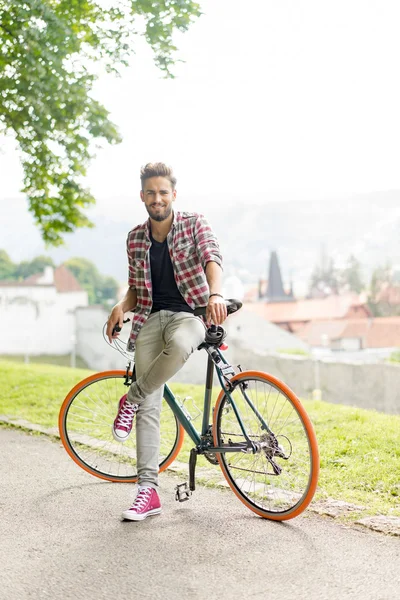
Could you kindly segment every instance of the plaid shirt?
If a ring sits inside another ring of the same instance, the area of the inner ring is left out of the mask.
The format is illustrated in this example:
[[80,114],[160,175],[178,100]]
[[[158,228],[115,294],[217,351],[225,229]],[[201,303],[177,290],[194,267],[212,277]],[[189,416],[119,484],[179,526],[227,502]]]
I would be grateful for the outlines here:
[[[184,299],[192,309],[208,304],[209,290],[205,274],[205,269],[208,262],[213,261],[222,267],[222,258],[217,240],[209,224],[203,216],[195,213],[179,212],[174,212],[174,218],[171,229],[167,236],[167,243],[177,286]],[[150,314],[152,306],[152,288],[150,258],[151,241],[150,236],[150,219],[130,231],[127,238],[127,251],[129,267],[128,286],[137,291],[137,305],[134,310],[132,326],[127,348],[131,352],[135,347],[135,342],[140,330]]]

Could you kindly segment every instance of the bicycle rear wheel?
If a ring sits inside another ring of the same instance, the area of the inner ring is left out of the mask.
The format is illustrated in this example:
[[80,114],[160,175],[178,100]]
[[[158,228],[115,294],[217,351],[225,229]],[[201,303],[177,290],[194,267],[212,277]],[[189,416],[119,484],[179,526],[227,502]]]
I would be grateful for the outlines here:
[[[119,400],[129,389],[124,385],[125,371],[109,371],[98,373],[79,382],[67,395],[61,407],[59,415],[59,430],[62,443],[70,456],[81,468],[95,476],[110,481],[137,482],[136,457],[136,432],[134,426],[128,440],[123,443],[116,442],[112,435],[112,427],[116,414]],[[160,472],[165,470],[175,459],[179,453],[184,439],[184,430],[163,398],[160,423],[161,427],[160,456]]]
[[[298,516],[310,503],[316,490],[319,471],[319,454],[315,432],[303,406],[293,392],[284,384],[269,374],[255,371],[247,371],[239,374],[232,378],[234,388],[231,395],[237,408],[247,435],[257,448],[256,453],[230,452],[217,454],[218,461],[228,484],[240,500],[251,510],[263,518],[282,521]],[[215,445],[242,443],[246,440],[228,396],[222,391],[217,400],[214,412],[213,432]]]

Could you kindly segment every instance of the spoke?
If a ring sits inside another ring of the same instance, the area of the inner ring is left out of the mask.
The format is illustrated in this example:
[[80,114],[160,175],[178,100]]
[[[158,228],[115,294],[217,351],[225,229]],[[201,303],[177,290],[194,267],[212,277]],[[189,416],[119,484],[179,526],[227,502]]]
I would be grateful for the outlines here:
[[109,429],[110,433],[111,431],[111,426],[108,422],[104,424],[104,420],[103,420],[99,422],[99,420],[94,418],[90,418],[77,414],[68,414],[68,422],[72,424],[77,423],[78,425],[89,424],[94,424],[98,427],[105,429]]
[[[77,410],[81,410],[89,412],[91,412],[96,415],[101,415],[107,418],[108,420],[109,416],[109,415],[99,410],[93,410],[85,406],[78,404],[77,405],[73,407]],[[92,400],[90,397],[89,399],[92,401]]]
[[[114,416],[114,413],[112,409],[111,411],[111,403],[108,405],[104,403],[99,394],[103,392],[102,391],[98,392],[95,390],[93,390],[92,393],[95,396],[89,395],[86,397],[97,407],[98,407],[99,414],[103,414],[105,417],[109,419],[110,417]],[[115,412],[116,414],[116,410],[115,408]]]
[[[272,411],[270,415],[270,422],[272,423],[273,416],[277,402],[279,394],[278,395],[275,399],[275,403],[273,407]],[[270,390],[272,390],[272,386],[270,386]],[[275,387],[274,390],[275,392]]]
[[[99,394],[101,393],[102,395],[106,393],[108,398],[110,398],[109,389],[108,390],[108,385],[106,382],[107,380],[104,381],[105,386],[101,386],[99,391],[95,390],[94,391],[96,398],[97,401],[99,405],[104,407],[106,411],[104,414],[108,416],[109,416],[111,412],[110,409],[110,404],[106,405]],[[103,392],[104,387],[105,388],[105,392]]]
[[[96,394],[100,403],[104,406],[109,414],[113,414],[114,409],[116,412],[116,405],[119,400],[123,394],[120,394],[123,388],[122,387],[120,391],[116,389],[116,385],[117,381],[114,377],[114,399],[113,401],[109,386],[110,379],[103,380],[98,392]],[[105,404],[101,398],[98,394],[103,394],[103,388],[107,389],[106,390],[107,396],[111,402],[109,404]],[[114,406],[110,406],[112,402],[116,402]]]
[[[276,415],[273,422],[271,419],[271,428],[273,431],[274,426],[273,423],[276,423],[278,420],[283,409],[284,404],[282,401],[280,404],[280,409],[277,416]],[[274,408],[275,408],[279,398],[281,396],[281,392],[279,392]]]
[[248,472],[252,474],[256,474],[267,475],[270,474],[264,470],[262,471],[253,470],[256,468],[251,469],[247,469],[240,467],[235,466],[234,469],[237,470]]
[[268,426],[268,411],[267,413],[267,417],[265,417],[265,413],[267,410],[267,405],[265,397],[266,393],[266,390],[264,385],[264,389],[262,391],[263,395],[263,399],[262,412],[259,411],[261,415],[262,420],[266,422]]

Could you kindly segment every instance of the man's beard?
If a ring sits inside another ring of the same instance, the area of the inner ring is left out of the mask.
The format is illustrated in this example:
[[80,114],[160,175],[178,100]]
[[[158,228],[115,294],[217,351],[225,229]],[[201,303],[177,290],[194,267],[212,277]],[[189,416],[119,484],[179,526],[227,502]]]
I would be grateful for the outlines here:
[[160,213],[156,215],[153,215],[151,211],[152,211],[152,207],[150,206],[146,206],[146,209],[149,215],[154,221],[161,222],[165,220],[171,215],[172,209],[172,205],[169,205],[166,209],[164,213]]

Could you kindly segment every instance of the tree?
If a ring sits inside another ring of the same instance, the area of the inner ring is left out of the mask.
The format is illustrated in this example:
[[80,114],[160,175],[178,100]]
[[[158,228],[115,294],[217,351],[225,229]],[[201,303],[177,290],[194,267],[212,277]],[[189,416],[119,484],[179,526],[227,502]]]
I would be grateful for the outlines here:
[[330,259],[325,256],[319,265],[316,265],[310,279],[310,288],[309,297],[325,296],[331,294],[344,293],[350,291],[359,293],[364,289],[364,285],[361,274],[361,265],[354,255],[350,255],[346,262],[345,268],[340,269],[335,267],[333,259]]
[[372,273],[368,303],[373,315],[379,317],[400,316],[400,282],[396,280],[396,275],[395,271],[389,262],[386,265],[377,267]]
[[118,289],[118,282],[113,278],[108,276],[104,276],[99,273],[96,266],[90,260],[83,258],[76,257],[66,260],[64,264],[74,275],[80,284],[88,293],[89,304],[103,304],[110,300],[115,301]]
[[5,250],[0,249],[0,280],[14,279],[15,275],[15,270],[16,266],[10,258],[8,254]]
[[330,260],[323,261],[320,265],[316,265],[312,273],[309,286],[309,296],[312,297],[325,296],[334,293],[334,294],[338,293],[339,289],[338,273],[333,260],[329,259]]
[[23,192],[27,194],[30,209],[46,243],[57,245],[62,244],[62,235],[79,227],[92,225],[82,210],[95,201],[93,197],[82,183],[93,154],[91,141],[103,139],[110,143],[118,143],[121,139],[116,127],[108,118],[109,112],[90,94],[96,77],[96,63],[100,62],[107,71],[118,74],[118,67],[127,65],[129,57],[134,53],[134,40],[138,33],[139,19],[144,23],[144,36],[154,52],[156,64],[166,76],[173,76],[171,70],[176,49],[172,42],[174,30],[186,31],[194,18],[200,15],[199,5],[191,0],[116,0],[106,3],[100,0],[26,0],[19,2],[0,0],[0,133],[12,132],[20,147],[24,176]]
[[376,301],[379,294],[383,285],[390,285],[392,282],[392,266],[388,261],[385,265],[375,268],[373,272],[371,277],[370,292],[370,296],[373,301]]
[[362,280],[361,271],[361,265],[359,261],[352,255],[347,259],[346,267],[340,271],[339,277],[340,281],[341,288],[346,290],[346,289],[354,292],[359,293],[364,289],[364,284]]
[[55,267],[53,260],[47,256],[43,255],[36,257],[31,261],[23,261],[16,265],[15,272],[15,279],[25,279],[31,275],[43,272],[46,266],[50,266]]
[[95,265],[90,261],[88,259],[75,257],[67,260],[63,263],[74,275],[82,287],[84,289],[88,292],[89,302],[91,304],[96,303],[96,296],[95,289],[99,273]]
[[99,301],[102,303],[110,303],[112,300],[114,303],[117,297],[118,289],[118,283],[113,277],[107,276],[101,276],[98,288]]

